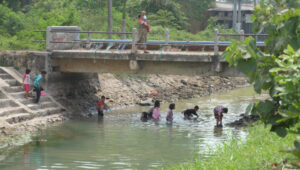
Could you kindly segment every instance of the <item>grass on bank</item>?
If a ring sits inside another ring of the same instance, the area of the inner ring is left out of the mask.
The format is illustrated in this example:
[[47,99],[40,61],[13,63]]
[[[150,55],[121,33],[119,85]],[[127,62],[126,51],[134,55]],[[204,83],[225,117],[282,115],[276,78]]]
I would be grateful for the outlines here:
[[243,142],[239,139],[235,139],[223,145],[218,147],[214,153],[213,151],[213,157],[206,159],[196,158],[195,162],[186,163],[178,165],[165,168],[163,169],[172,170],[183,170],[187,169],[191,170],[206,169],[220,169],[218,170],[227,169],[234,170],[238,169],[242,170],[249,169],[281,169],[284,164],[282,163],[287,159],[294,159],[293,155],[286,152],[286,150],[291,149],[296,135],[290,134],[285,137],[286,138],[281,138],[274,133],[269,132],[270,128],[265,128],[262,124],[258,124],[258,125],[248,128],[249,134],[246,138],[246,141]]

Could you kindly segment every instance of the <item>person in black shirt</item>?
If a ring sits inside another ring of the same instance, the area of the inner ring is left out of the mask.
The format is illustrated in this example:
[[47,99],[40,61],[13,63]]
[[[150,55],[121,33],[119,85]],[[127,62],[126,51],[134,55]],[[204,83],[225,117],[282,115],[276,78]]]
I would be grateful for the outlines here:
[[189,119],[190,118],[194,115],[196,115],[198,119],[199,115],[198,117],[197,110],[198,112],[199,108],[198,106],[195,106],[194,109],[188,109],[182,112],[184,115],[184,117]]

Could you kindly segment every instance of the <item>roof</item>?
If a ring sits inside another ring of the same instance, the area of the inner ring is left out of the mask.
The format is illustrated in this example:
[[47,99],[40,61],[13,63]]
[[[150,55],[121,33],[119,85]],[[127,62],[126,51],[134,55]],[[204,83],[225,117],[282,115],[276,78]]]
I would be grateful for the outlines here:
[[[216,4],[214,8],[211,8],[207,10],[209,11],[233,11],[233,3],[227,2],[216,2]],[[254,11],[254,7],[253,3],[242,3],[241,7],[242,6],[241,10],[242,8],[242,11]]]

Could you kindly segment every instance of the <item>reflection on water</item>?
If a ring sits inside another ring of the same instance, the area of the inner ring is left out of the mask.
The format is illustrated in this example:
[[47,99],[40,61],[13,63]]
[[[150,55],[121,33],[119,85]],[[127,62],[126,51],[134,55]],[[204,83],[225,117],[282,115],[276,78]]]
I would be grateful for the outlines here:
[[[254,96],[250,88],[244,88],[220,95],[177,102],[174,114],[174,120],[172,125],[167,125],[165,119],[168,109],[168,104],[163,104],[161,108],[162,118],[159,122],[155,123],[151,121],[145,122],[140,122],[140,113],[149,109],[142,107],[133,107],[105,113],[104,119],[97,119],[86,121],[71,121],[61,126],[44,131],[32,143],[25,146],[20,150],[0,163],[0,169],[135,169],[153,169],[171,164],[175,164],[190,161],[194,158],[195,153],[202,157],[207,156],[209,148],[213,149],[224,141],[231,139],[234,136],[244,138],[247,134],[243,131],[228,127],[219,128],[215,127],[215,120],[212,111],[215,106],[221,104],[229,107],[229,113],[224,115],[223,122],[225,124],[233,121],[239,118],[239,114],[243,112],[251,100],[255,100],[266,96]],[[198,119],[184,120],[181,111],[187,108],[193,108],[195,104],[200,106]]]

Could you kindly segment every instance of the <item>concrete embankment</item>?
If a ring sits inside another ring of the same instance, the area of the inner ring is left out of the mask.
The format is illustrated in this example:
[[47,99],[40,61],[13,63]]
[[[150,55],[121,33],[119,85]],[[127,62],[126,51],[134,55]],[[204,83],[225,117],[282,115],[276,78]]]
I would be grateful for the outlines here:
[[69,114],[65,108],[57,102],[50,96],[46,96],[42,97],[39,104],[34,104],[32,99],[25,99],[24,96],[25,93],[23,89],[22,82],[22,77],[14,68],[10,67],[0,67],[0,134],[0,150],[7,148],[11,146],[19,145],[30,141],[30,136],[35,132],[57,123],[61,122],[67,119],[67,117]]

